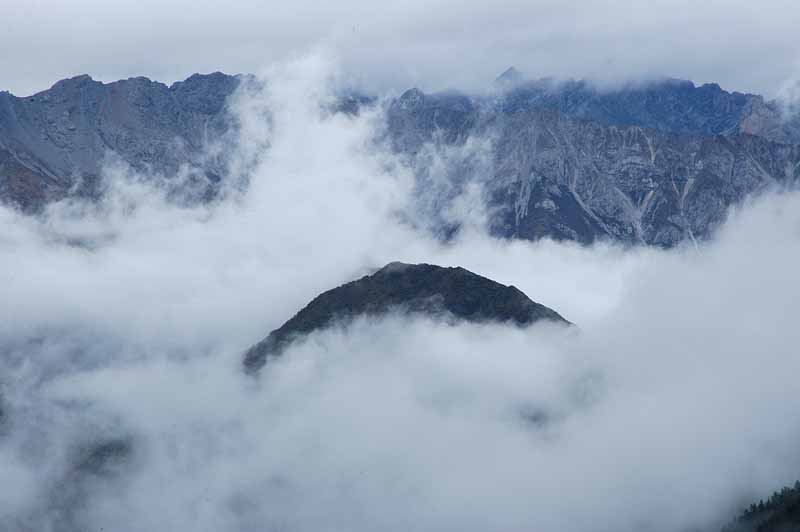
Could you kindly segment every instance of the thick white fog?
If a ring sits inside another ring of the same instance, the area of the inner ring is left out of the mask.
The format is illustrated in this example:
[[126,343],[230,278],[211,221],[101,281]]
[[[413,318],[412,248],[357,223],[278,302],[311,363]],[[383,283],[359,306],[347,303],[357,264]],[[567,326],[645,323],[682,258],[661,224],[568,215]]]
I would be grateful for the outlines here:
[[[239,95],[232,103],[243,125],[236,157],[255,168],[249,188],[207,206],[178,206],[129,171],[109,166],[110,191],[101,205],[59,204],[38,220],[0,209],[0,406],[0,530],[231,531],[272,530],[468,530],[651,531],[716,530],[748,502],[800,477],[799,326],[800,194],[769,194],[733,212],[715,240],[695,248],[666,251],[557,243],[497,241],[482,232],[480,206],[469,196],[451,214],[472,223],[453,242],[443,243],[406,221],[414,218],[413,176],[372,142],[379,110],[355,118],[323,112],[335,79],[326,59],[311,57],[268,72],[265,90]],[[242,372],[242,353],[319,293],[395,260],[460,266],[521,290],[578,325],[570,329],[541,324],[525,330],[503,325],[457,325],[395,315],[312,334],[253,377]],[[79,467],[94,445],[121,440],[130,452],[100,475]]]

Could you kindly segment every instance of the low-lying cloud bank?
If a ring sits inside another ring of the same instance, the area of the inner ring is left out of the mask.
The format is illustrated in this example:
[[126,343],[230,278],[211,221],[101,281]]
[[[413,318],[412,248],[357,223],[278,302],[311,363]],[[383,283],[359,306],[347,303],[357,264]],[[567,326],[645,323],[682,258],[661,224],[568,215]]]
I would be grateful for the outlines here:
[[[446,245],[413,228],[412,176],[372,144],[373,118],[325,115],[326,61],[312,58],[271,73],[269,89],[236,102],[243,122],[240,157],[258,161],[248,192],[209,206],[177,207],[145,184],[121,180],[101,206],[57,205],[41,221],[0,210],[0,382],[2,417],[0,428],[0,529],[23,530],[438,530],[683,530],[699,526],[714,530],[750,499],[800,477],[800,397],[797,393],[800,297],[795,268],[800,258],[800,194],[769,195],[734,212],[716,240],[698,249],[645,250],[492,240],[475,223]],[[458,265],[520,289],[579,325],[577,332],[540,325],[525,331],[502,325],[448,325],[428,320],[392,316],[313,334],[252,379],[241,372],[241,351],[279,325],[316,294],[393,260]],[[108,464],[92,460],[97,442],[111,442]]]

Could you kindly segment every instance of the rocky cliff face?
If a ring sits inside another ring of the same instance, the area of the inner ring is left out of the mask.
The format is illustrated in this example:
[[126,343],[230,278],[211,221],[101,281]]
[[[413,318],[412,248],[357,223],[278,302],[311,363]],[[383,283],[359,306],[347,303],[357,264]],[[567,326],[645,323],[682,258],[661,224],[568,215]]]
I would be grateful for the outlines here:
[[[539,85],[513,89],[485,99],[450,93],[427,95],[415,89],[406,92],[389,107],[387,125],[389,142],[424,177],[431,153],[446,159],[454,147],[469,151],[478,146],[490,146],[481,157],[461,156],[462,164],[450,169],[447,181],[456,185],[438,205],[458,195],[466,183],[480,183],[492,210],[491,230],[500,237],[532,239],[547,237],[588,243],[603,238],[630,243],[670,247],[682,241],[709,237],[724,218],[729,207],[770,186],[793,186],[800,177],[800,150],[796,144],[786,144],[740,131],[744,111],[753,97],[726,93],[716,86],[695,88],[690,84],[680,84],[670,93],[673,82],[655,88],[587,97],[585,85],[567,85],[563,92],[539,94]],[[424,186],[424,178],[418,192],[422,197],[436,192]]]
[[[512,68],[498,78],[496,92],[475,97],[454,92],[427,94],[414,88],[386,104],[384,142],[413,168],[418,180],[417,200],[433,227],[449,234],[458,227],[440,214],[470,184],[479,184],[488,208],[490,230],[499,237],[533,239],[547,237],[588,243],[600,239],[668,247],[682,242],[707,238],[724,219],[729,207],[768,187],[794,186],[800,176],[800,118],[783,116],[779,105],[756,95],[726,92],[713,83],[697,87],[689,81],[667,80],[602,91],[585,82],[526,81]],[[103,85],[85,75],[62,81],[50,89],[24,99],[0,92],[0,199],[33,212],[48,202],[72,195],[94,196],[101,188],[101,167],[112,160],[163,178],[166,183],[178,176],[194,198],[210,198],[226,170],[224,143],[237,126],[225,104],[244,78],[217,73],[193,76],[169,87],[140,77]],[[342,98],[332,111],[352,113],[375,100],[353,94]]]
[[529,299],[524,293],[512,286],[505,286],[459,267],[447,268],[426,264],[408,264],[393,262],[374,273],[321,294],[289,320],[246,353],[244,363],[247,371],[255,371],[262,367],[270,357],[277,356],[292,342],[311,332],[339,323],[345,323],[360,316],[381,316],[391,311],[403,313],[418,314],[474,322],[499,322],[526,326],[543,319],[565,324],[570,324],[556,312]]
[[671,79],[624,85],[616,88],[599,89],[584,81],[556,82],[552,80],[522,81],[518,79],[501,95],[503,110],[507,112],[522,108],[545,108],[556,110],[569,117],[593,121],[605,125],[636,126],[685,135],[726,135],[745,132],[780,142],[800,142],[800,117],[785,117],[778,102],[766,102],[762,96],[725,91],[719,85],[712,83],[696,86],[691,81]]
[[191,177],[213,184],[224,169],[224,162],[214,157],[210,146],[232,127],[224,104],[239,84],[242,78],[216,73],[208,75],[195,75],[182,82],[169,86],[143,78],[136,78],[105,84],[80,76],[58,82],[50,89],[25,98],[16,97],[6,92],[0,94],[0,197],[26,210],[35,210],[48,201],[59,199],[69,194],[91,195],[97,190],[101,167],[110,157],[138,169],[172,178],[182,170]]

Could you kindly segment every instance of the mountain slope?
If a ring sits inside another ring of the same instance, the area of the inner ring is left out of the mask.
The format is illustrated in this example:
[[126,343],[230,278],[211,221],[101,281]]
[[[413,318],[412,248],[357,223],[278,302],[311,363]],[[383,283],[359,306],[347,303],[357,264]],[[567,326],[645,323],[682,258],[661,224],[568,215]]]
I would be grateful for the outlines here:
[[614,88],[601,89],[585,81],[557,81],[549,79],[526,81],[512,67],[514,82],[505,81],[506,90],[501,99],[504,110],[542,108],[556,110],[570,117],[597,122],[605,125],[636,126],[677,134],[710,136],[749,133],[782,143],[800,143],[800,116],[786,117],[778,101],[767,101],[760,95],[724,91],[718,84],[710,83],[697,86],[689,80],[666,79],[637,83],[630,83]]
[[513,286],[505,286],[459,267],[447,268],[426,264],[413,265],[394,262],[372,274],[321,294],[289,320],[247,351],[243,363],[248,371],[255,371],[262,367],[270,357],[277,356],[293,341],[313,331],[325,328],[339,321],[346,321],[363,315],[378,316],[391,311],[444,317],[476,322],[494,321],[525,326],[540,320],[549,320],[565,324],[569,323],[553,310],[534,302]]
[[[485,141],[491,146],[486,155],[470,159],[466,154],[449,170],[448,181],[457,185],[439,204],[452,200],[469,182],[482,185],[492,213],[490,223],[492,231],[500,237],[532,239],[548,237],[589,243],[602,238],[634,244],[647,244],[669,247],[688,239],[707,238],[724,219],[728,208],[769,186],[793,186],[800,177],[800,148],[744,133],[705,136],[680,134],[633,125],[623,126],[575,118],[557,109],[536,105],[509,105],[509,99],[483,100],[454,93],[425,94],[412,88],[391,104],[387,112],[388,139],[395,151],[402,153],[418,175],[426,176],[431,160],[447,159],[454,150],[468,151]],[[435,194],[422,179],[419,194],[424,197]]]
[[[469,184],[480,184],[488,208],[490,232],[499,237],[529,239],[550,238],[588,243],[601,239],[666,247],[710,237],[725,218],[728,208],[769,187],[793,187],[800,177],[800,118],[786,119],[775,102],[766,102],[761,96],[725,91],[715,84],[696,86],[689,81],[666,80],[601,90],[585,82],[527,81],[513,68],[500,75],[493,94],[478,96],[449,92],[426,94],[414,88],[385,104],[385,141],[415,171],[418,206],[432,230],[452,235],[452,221],[445,218],[448,206]],[[181,196],[200,201],[212,197],[227,169],[228,142],[233,142],[237,122],[227,110],[227,101],[246,78],[216,73],[195,76],[169,86],[140,77],[104,84],[83,75],[56,83],[51,89],[23,99],[0,92],[0,200],[33,213],[51,201],[74,195],[93,197],[103,192],[102,169],[111,161],[153,174],[159,183],[179,187]],[[376,99],[353,93],[339,98],[332,111],[353,114]]]
[[215,182],[224,169],[222,162],[208,156],[210,145],[232,127],[225,109],[226,100],[241,83],[241,77],[215,73],[208,75],[195,75],[170,87],[141,77],[104,84],[84,75],[58,82],[50,89],[25,98],[16,97],[6,92],[0,93],[0,198],[27,210],[35,210],[48,201],[57,200],[69,194],[91,195],[97,192],[101,166],[111,157],[135,168],[171,177],[184,167],[196,173],[198,178]]
[[796,481],[793,487],[784,487],[781,491],[773,493],[767,501],[761,501],[757,504],[752,504],[735,521],[724,527],[723,532],[795,532],[800,531],[800,481]]

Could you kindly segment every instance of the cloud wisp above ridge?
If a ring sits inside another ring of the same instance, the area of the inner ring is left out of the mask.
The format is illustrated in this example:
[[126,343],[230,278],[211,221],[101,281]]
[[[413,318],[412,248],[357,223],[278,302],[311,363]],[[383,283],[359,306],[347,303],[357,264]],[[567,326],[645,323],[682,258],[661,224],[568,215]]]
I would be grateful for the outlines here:
[[[60,203],[41,221],[0,210],[0,275],[5,295],[0,303],[3,427],[0,431],[0,464],[11,478],[0,491],[0,525],[39,530],[57,522],[126,530],[195,530],[446,529],[673,530],[719,524],[748,499],[800,477],[796,389],[799,291],[793,268],[800,256],[800,196],[793,193],[765,197],[734,212],[715,240],[697,250],[627,250],[611,246],[495,241],[476,224],[445,245],[406,224],[413,178],[371,142],[375,117],[331,116],[321,112],[332,73],[327,60],[317,56],[271,71],[266,89],[233,102],[242,122],[241,157],[258,161],[247,194],[213,205],[182,207],[162,200],[157,190],[119,178],[112,199],[94,211]],[[396,315],[315,333],[251,380],[241,372],[241,352],[319,293],[392,260],[458,265],[520,289],[579,325],[578,332],[539,326],[524,331],[501,325],[449,325]],[[75,480],[75,459],[88,444],[120,438],[131,441],[133,451],[117,471]],[[76,499],[54,496],[53,486],[68,492],[81,486]]]

